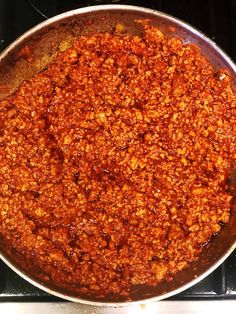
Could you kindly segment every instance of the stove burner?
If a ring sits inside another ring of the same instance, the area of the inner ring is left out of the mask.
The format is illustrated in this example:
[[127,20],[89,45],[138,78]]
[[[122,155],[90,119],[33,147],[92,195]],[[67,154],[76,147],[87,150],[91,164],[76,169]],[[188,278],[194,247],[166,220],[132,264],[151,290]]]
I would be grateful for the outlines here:
[[[88,6],[104,4],[121,4],[141,6],[147,6],[147,4],[142,0],[82,0],[78,1],[74,0],[66,0],[68,1],[60,0],[50,0],[46,1],[42,0],[26,0],[31,7],[44,18],[48,18],[60,13],[74,9]],[[158,0],[149,4],[148,3],[148,7],[162,11],[166,11],[170,14],[174,14],[179,11],[183,9],[184,5],[189,2],[186,0],[178,0],[174,1],[169,4],[165,1],[161,0]]]

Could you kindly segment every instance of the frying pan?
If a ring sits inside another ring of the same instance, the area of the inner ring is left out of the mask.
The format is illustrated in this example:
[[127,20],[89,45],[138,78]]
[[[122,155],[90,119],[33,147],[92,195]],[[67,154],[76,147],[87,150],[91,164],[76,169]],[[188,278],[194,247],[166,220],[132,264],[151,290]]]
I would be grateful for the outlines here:
[[[168,36],[173,36],[173,27],[175,31],[174,36],[180,37],[186,42],[191,42],[196,44],[200,47],[202,52],[216,69],[223,68],[227,69],[232,78],[234,91],[236,91],[236,67],[227,55],[213,42],[202,33],[182,21],[163,13],[140,7],[124,5],[101,5],[71,11],[58,15],[38,25],[27,32],[10,45],[0,56],[0,100],[14,92],[22,81],[44,69],[53,59],[57,51],[69,47],[74,37],[91,34],[100,31],[112,31],[117,23],[124,24],[128,34],[143,36],[143,28],[135,23],[135,19],[149,19],[151,24],[158,27]],[[232,188],[233,197],[230,222],[223,227],[222,231],[211,240],[204,248],[198,261],[191,263],[189,267],[176,274],[172,281],[160,283],[157,287],[150,287],[142,285],[133,287],[131,293],[129,301],[133,303],[141,303],[160,300],[175,295],[197,283],[213,271],[231,254],[236,247],[236,206],[234,188]],[[32,269],[27,263],[0,238],[0,256],[4,262],[22,277],[34,285],[51,294],[69,300],[91,305],[110,306],[118,306],[130,304],[125,298],[115,295],[100,298],[94,295],[76,295],[70,290],[65,291],[53,285],[53,281],[47,284],[38,278],[37,271]],[[236,175],[232,174],[230,179],[232,186],[236,186]]]

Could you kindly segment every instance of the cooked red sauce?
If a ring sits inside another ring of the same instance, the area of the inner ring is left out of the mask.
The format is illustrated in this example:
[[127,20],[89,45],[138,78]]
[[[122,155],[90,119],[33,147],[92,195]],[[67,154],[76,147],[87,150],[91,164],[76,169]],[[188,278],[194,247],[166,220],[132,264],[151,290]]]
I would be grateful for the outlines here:
[[61,288],[70,288],[77,292],[92,293],[103,296],[113,292],[127,296],[133,285],[142,284],[154,285],[174,275],[198,258],[204,244],[221,230],[221,224],[229,222],[231,197],[227,190],[227,181],[232,161],[236,159],[236,100],[231,87],[231,79],[225,70],[216,71],[195,45],[183,43],[181,39],[163,36],[162,31],[144,24],[145,34],[143,38],[119,33],[120,25],[115,34],[99,33],[92,36],[82,36],[75,40],[72,47],[58,54],[54,61],[43,71],[23,83],[13,95],[0,102],[0,197],[0,236],[30,263],[37,267],[40,280],[53,282]]

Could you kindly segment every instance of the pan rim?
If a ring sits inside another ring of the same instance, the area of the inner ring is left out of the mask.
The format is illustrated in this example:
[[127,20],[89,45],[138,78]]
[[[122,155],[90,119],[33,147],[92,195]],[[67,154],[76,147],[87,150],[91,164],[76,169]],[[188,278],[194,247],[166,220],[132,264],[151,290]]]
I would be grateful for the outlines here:
[[208,276],[226,260],[236,248],[236,240],[235,242],[223,256],[223,257],[213,264],[210,268],[205,271],[199,276],[190,281],[182,286],[169,292],[155,297],[145,298],[141,300],[135,301],[113,302],[96,301],[92,301],[85,299],[77,297],[70,296],[62,293],[63,292],[58,292],[47,287],[42,284],[34,279],[33,279],[23,271],[19,269],[11,262],[0,251],[0,257],[2,261],[21,277],[31,284],[44,291],[57,297],[70,301],[87,305],[105,307],[109,308],[112,307],[125,307],[133,305],[139,305],[163,300],[171,297],[179,293],[180,293],[196,284]]
[[[196,28],[185,22],[168,14],[155,10],[139,6],[111,4],[109,5],[101,5],[86,7],[68,11],[48,19],[38,24],[21,35],[5,49],[4,49],[0,55],[0,62],[15,48],[23,41],[33,35],[44,27],[49,26],[54,23],[67,18],[72,18],[85,13],[104,11],[131,11],[135,13],[145,13],[164,18],[169,21],[181,26],[184,26],[186,30],[194,35],[216,51],[226,62],[236,75],[236,65],[231,58],[227,55],[225,51],[212,40]],[[134,301],[114,302],[92,301],[77,297],[69,296],[46,287],[38,281],[33,279],[23,271],[17,268],[6,256],[6,255],[0,252],[0,257],[10,268],[27,281],[42,290],[55,296],[66,300],[88,305],[108,307],[119,307],[135,305],[140,305],[140,304],[153,302],[168,298],[181,292],[191,287],[199,282],[206,277],[225,261],[228,256],[236,249],[236,239],[224,255],[199,276],[184,284],[178,288],[171,291],[155,297],[145,298],[142,300]]]
[[56,22],[69,17],[74,17],[80,14],[94,12],[114,10],[120,11],[119,10],[127,11],[140,12],[160,16],[166,19],[179,25],[184,25],[187,30],[199,37],[208,44],[220,54],[227,62],[236,74],[236,65],[234,62],[221,47],[201,31],[196,28],[188,23],[180,19],[163,12],[156,10],[140,6],[129,5],[117,4],[106,4],[104,5],[98,5],[80,8],[64,12],[39,23],[25,32],[3,50],[0,54],[0,61],[16,46],[25,39],[32,35],[45,26],[48,26]]

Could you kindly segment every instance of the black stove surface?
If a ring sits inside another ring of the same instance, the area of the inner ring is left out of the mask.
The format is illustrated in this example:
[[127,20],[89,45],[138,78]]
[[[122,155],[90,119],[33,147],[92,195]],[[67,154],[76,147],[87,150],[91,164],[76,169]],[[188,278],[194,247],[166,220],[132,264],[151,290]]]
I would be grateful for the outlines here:
[[[60,0],[0,0],[0,51],[2,50],[15,39],[24,32],[45,19],[68,10],[90,5],[97,5],[107,3],[116,3],[143,6],[162,11],[175,16],[191,24],[206,34],[225,50],[234,61],[236,61],[236,0],[222,0],[218,1],[210,0],[157,0],[153,1],[137,0],[120,1],[118,0],[109,1],[95,0]],[[170,298],[174,300],[225,299],[236,299],[236,250],[218,269],[198,284],[182,293]],[[16,274],[0,260],[0,302],[10,301],[60,301],[59,299],[44,292],[28,283]]]

